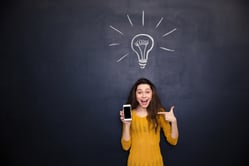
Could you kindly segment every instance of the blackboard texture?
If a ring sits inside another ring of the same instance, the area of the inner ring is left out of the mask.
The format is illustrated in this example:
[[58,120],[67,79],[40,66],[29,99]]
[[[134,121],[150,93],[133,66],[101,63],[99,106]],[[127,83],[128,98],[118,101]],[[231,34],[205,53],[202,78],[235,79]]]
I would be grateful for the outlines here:
[[[247,160],[249,120],[248,122],[249,108],[248,104],[249,94],[249,42],[248,1],[244,0],[155,0],[151,1],[147,0],[128,1],[122,0],[72,0],[68,1],[50,0],[23,0],[21,1],[7,1],[1,5],[1,91],[3,95],[1,105],[1,158],[5,165],[18,166],[51,166],[110,165],[117,166],[126,165],[127,153],[122,150],[120,145],[121,131],[121,123],[119,119],[119,112],[126,100],[129,90],[134,82],[141,77],[145,77],[154,82],[158,89],[162,101],[166,109],[175,104],[175,111],[178,121],[180,135],[179,142],[176,147],[168,146],[163,136],[160,143],[165,164],[169,166],[178,166],[182,165],[199,166],[243,165]],[[149,51],[147,61],[140,61],[136,53],[132,49],[135,44],[136,36],[143,38],[138,41],[137,45],[147,44],[154,47]]]

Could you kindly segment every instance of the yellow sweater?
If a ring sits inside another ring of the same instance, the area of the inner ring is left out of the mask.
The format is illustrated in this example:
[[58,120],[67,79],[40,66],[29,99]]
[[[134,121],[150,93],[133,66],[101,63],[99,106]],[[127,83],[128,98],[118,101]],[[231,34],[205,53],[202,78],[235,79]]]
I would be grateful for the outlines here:
[[121,144],[123,149],[127,151],[130,150],[127,165],[130,166],[163,166],[163,161],[160,149],[160,129],[162,128],[165,136],[167,140],[170,144],[175,145],[177,144],[178,138],[172,138],[170,134],[171,128],[171,127],[170,123],[165,120],[163,115],[160,115],[159,120],[159,126],[156,132],[154,128],[149,128],[147,117],[140,117],[136,115],[135,111],[132,111],[132,119],[130,133],[132,138],[128,141],[121,139]]

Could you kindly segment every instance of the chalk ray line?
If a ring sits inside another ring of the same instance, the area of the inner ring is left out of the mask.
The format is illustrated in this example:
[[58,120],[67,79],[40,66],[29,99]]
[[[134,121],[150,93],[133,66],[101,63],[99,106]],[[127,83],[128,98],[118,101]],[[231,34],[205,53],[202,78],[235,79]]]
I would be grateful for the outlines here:
[[164,34],[162,37],[164,37],[174,32],[175,30],[176,32],[176,28],[174,28],[174,29]]
[[120,43],[110,43],[109,46],[115,46],[120,45]]
[[127,13],[127,17],[131,26],[133,26],[133,24],[128,14]]
[[127,56],[130,54],[128,53],[127,53],[124,55],[115,62],[120,62],[122,60]]
[[164,47],[160,47],[160,49],[171,52],[174,52],[175,50]]
[[110,25],[109,27],[122,35],[124,35],[123,32],[122,32],[116,28]]
[[162,16],[161,18],[157,24],[156,25],[155,29],[157,29],[159,25],[160,25],[164,18]]
[[142,11],[142,26],[144,26],[144,11]]

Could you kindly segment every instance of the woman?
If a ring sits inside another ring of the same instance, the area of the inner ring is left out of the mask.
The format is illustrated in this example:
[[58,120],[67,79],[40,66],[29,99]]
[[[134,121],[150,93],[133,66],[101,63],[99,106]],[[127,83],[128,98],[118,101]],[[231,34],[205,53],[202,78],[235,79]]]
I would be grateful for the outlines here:
[[178,140],[178,130],[176,117],[175,117],[173,112],[174,106],[172,106],[169,112],[166,112],[161,103],[155,87],[152,82],[144,78],[139,79],[133,86],[128,97],[127,104],[131,104],[132,108],[132,121],[124,121],[124,116],[123,109],[120,113],[120,118],[123,124],[122,134],[121,141],[122,148],[127,151],[129,150],[129,155],[127,165],[130,166],[163,166],[163,161],[161,153],[159,144],[160,140],[160,129],[162,128],[165,136],[168,142],[173,145],[176,145]]

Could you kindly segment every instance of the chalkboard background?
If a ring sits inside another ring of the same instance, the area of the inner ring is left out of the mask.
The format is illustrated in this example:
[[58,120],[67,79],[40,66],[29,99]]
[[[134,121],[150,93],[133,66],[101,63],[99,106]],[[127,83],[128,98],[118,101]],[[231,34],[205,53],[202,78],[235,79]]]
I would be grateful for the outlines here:
[[[1,87],[3,96],[1,114],[1,151],[4,165],[32,166],[105,165],[125,165],[128,153],[123,151],[120,146],[121,126],[119,118],[119,111],[126,100],[130,87],[138,78],[143,77],[151,79],[157,87],[162,101],[166,108],[175,105],[175,111],[178,121],[180,135],[179,142],[176,147],[169,146],[162,137],[161,142],[162,152],[166,165],[173,166],[186,165],[190,166],[201,165],[213,166],[228,165],[243,165],[247,160],[249,126],[248,122],[249,76],[249,45],[248,0],[213,0],[209,1],[191,0],[152,0],[127,1],[117,0],[72,0],[68,1],[50,0],[25,0],[21,1],[8,1],[1,5]],[[151,34],[155,41],[155,46],[151,52],[145,69],[140,69],[138,63],[136,55],[131,50],[130,45],[131,37],[139,33]],[[166,37],[161,36],[173,29],[177,29]],[[162,50],[160,46],[175,50],[173,52]],[[130,55],[117,62],[126,52]],[[121,31],[123,35],[109,27],[114,27]],[[116,42],[120,42],[119,46],[108,46]],[[127,15],[132,19],[133,27],[129,22]],[[154,28],[162,17],[163,19],[159,26]],[[144,12],[144,26],[142,22],[142,16]]]

